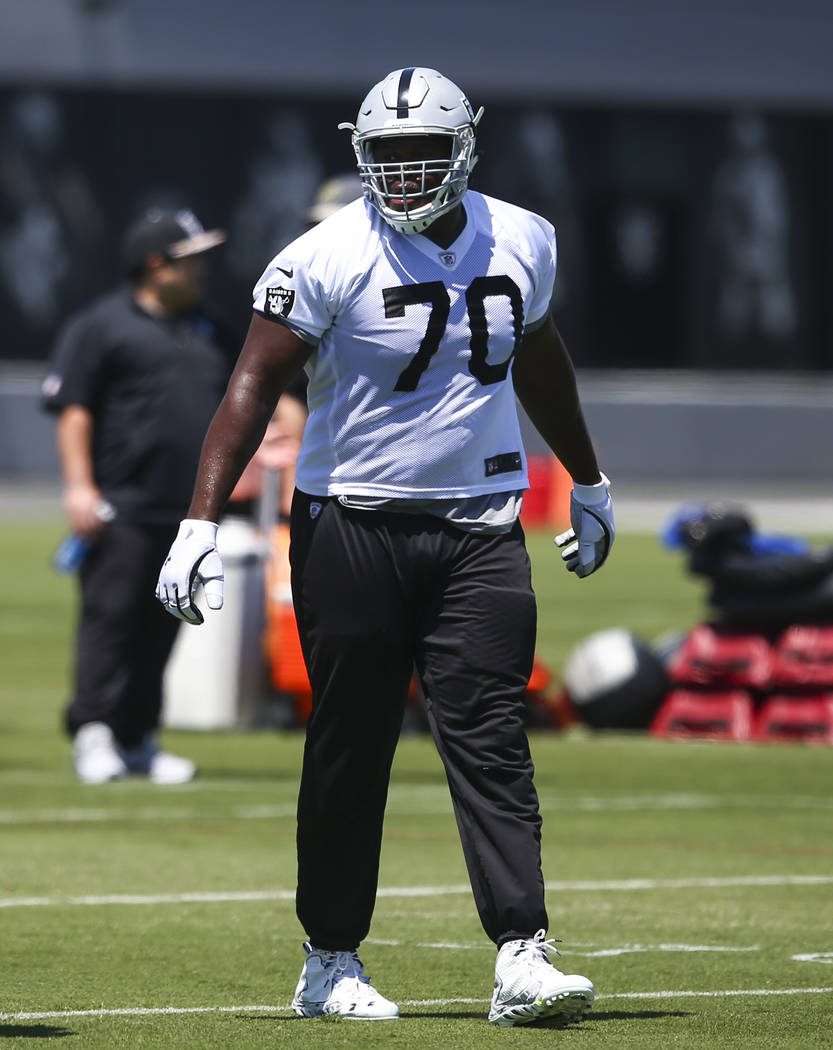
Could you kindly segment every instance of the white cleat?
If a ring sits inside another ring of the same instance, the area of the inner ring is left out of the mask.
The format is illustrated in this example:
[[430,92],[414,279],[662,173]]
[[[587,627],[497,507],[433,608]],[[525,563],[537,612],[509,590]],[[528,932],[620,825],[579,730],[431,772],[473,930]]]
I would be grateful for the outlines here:
[[307,955],[292,1003],[292,1008],[297,1015],[303,1017],[340,1016],[346,1019],[367,1020],[397,1019],[399,1015],[398,1006],[385,998],[374,989],[364,971],[356,952],[334,952],[315,949],[307,942],[303,946]]
[[159,749],[153,734],[148,734],[140,745],[136,748],[125,751],[124,755],[127,771],[133,774],[146,775],[152,783],[160,785],[174,785],[186,783],[192,780],[196,773],[196,765],[189,759],[168,753]]
[[87,784],[100,784],[123,778],[127,773],[127,766],[120,752],[113,733],[109,726],[100,722],[91,722],[81,726],[74,737],[72,755],[76,775],[81,782]]
[[539,930],[532,939],[513,940],[502,945],[495,964],[495,984],[488,1021],[499,1026],[511,1026],[527,1024],[541,1019],[561,1017],[564,1021],[578,1020],[591,1009],[595,995],[594,985],[588,978],[579,975],[562,973],[549,961],[548,952],[556,950],[552,941],[545,940],[545,930]]

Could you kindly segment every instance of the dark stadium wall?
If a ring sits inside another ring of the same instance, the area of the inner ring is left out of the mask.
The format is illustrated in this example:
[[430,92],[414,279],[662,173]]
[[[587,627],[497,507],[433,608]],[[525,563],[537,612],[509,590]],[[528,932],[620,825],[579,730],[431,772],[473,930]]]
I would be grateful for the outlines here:
[[118,233],[137,212],[150,204],[190,205],[207,224],[227,226],[230,240],[214,257],[212,300],[241,336],[248,319],[251,285],[279,246],[298,232],[319,179],[352,166],[348,139],[334,126],[351,118],[366,87],[391,68],[417,63],[436,66],[454,77],[486,111],[473,186],[542,212],[556,224],[560,246],[554,308],[580,371],[587,410],[611,472],[620,478],[793,477],[798,463],[807,478],[830,478],[826,457],[833,378],[833,286],[833,4],[828,0],[520,0],[422,0],[418,15],[381,0],[320,0],[286,7],[262,0],[7,0],[0,4],[0,420],[0,477],[55,476],[51,431],[38,411],[37,389],[51,344],[63,317],[118,278]]
[[[560,257],[553,307],[579,368],[688,368],[820,371],[833,369],[833,345],[826,304],[832,297],[831,179],[833,116],[751,108],[673,108],[487,100],[472,186],[542,213],[556,225]],[[212,258],[214,306],[241,335],[248,321],[251,288],[273,254],[304,229],[304,215],[322,178],[353,167],[349,137],[335,125],[353,116],[357,101],[347,93],[311,99],[291,94],[88,89],[41,85],[0,88],[0,322],[4,331],[0,359],[43,361],[64,317],[119,278],[119,232],[148,206],[191,207],[205,223],[228,228],[229,243]]]

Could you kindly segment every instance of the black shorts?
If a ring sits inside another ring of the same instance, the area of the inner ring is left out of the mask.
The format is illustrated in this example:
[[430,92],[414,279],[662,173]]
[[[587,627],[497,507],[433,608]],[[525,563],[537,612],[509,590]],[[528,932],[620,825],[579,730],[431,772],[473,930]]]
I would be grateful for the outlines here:
[[292,587],[300,633],[315,695],[325,694],[336,665],[349,658],[365,683],[355,703],[366,702],[366,676],[376,662],[386,667],[384,689],[389,703],[404,698],[413,668],[419,673],[428,703],[458,706],[464,696],[482,695],[483,704],[522,698],[531,671],[536,635],[536,614],[530,567],[520,523],[508,534],[488,535],[466,532],[435,516],[346,508],[334,498],[311,497],[296,491],[292,512]]

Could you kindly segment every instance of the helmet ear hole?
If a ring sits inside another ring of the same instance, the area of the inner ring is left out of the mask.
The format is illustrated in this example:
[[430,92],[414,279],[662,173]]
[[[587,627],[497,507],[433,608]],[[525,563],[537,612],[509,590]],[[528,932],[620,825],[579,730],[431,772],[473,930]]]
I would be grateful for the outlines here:
[[[394,71],[370,90],[361,105],[355,125],[343,123],[338,127],[350,130],[360,176],[369,200],[389,225],[406,234],[423,232],[433,221],[457,206],[468,189],[468,177],[475,163],[475,127],[483,113],[482,106],[476,113],[460,88],[437,71],[426,67],[411,67]],[[404,192],[404,168],[412,174],[413,162],[386,163],[377,156],[375,147],[382,141],[413,136],[432,137],[441,147],[428,158],[416,162],[421,168],[420,192]],[[397,195],[388,191],[389,178],[398,183]]]

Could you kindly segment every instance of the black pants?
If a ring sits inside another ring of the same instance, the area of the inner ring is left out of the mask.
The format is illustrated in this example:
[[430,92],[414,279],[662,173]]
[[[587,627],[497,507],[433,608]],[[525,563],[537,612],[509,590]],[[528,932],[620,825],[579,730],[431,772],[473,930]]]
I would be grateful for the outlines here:
[[95,720],[109,724],[119,742],[127,748],[137,746],[144,735],[158,726],[161,711],[163,672],[176,636],[178,621],[167,613],[154,596],[159,571],[176,533],[176,526],[142,526],[116,520],[105,527],[80,569],[81,605],[76,639],[74,696],[66,712],[67,729],[73,736],[81,725]]
[[507,535],[488,536],[465,533],[432,516],[344,509],[336,500],[312,498],[296,491],[292,514],[292,585],[299,630],[313,690],[313,708],[308,722],[298,810],[298,917],[314,946],[334,950],[355,948],[369,930],[376,894],[383,821],[390,772],[412,671],[416,666],[426,698],[430,725],[445,768],[477,908],[486,934],[497,943],[547,927],[540,859],[540,820],[531,759],[523,722],[523,695],[532,668],[536,630],[536,609],[521,525]]

